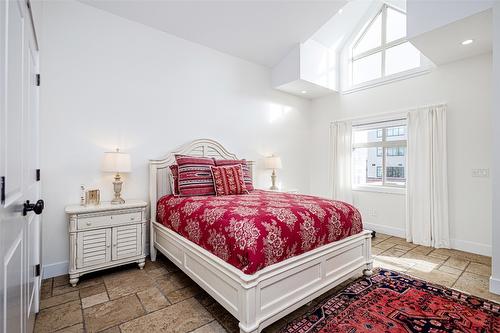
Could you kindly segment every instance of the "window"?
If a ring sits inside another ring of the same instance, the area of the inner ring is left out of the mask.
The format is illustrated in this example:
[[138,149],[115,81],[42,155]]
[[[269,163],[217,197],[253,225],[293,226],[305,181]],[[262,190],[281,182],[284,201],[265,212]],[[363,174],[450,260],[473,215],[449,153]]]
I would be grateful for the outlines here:
[[413,70],[418,69],[423,66],[424,59],[421,54],[406,38],[406,14],[398,9],[391,7],[384,4],[378,13],[362,32],[352,47],[351,61],[351,87],[372,81],[381,80],[392,75],[403,73]]
[[357,125],[353,126],[353,147],[352,162],[353,185],[358,187],[361,186],[379,186],[404,187],[406,183],[406,148],[407,144],[406,119],[394,120]]

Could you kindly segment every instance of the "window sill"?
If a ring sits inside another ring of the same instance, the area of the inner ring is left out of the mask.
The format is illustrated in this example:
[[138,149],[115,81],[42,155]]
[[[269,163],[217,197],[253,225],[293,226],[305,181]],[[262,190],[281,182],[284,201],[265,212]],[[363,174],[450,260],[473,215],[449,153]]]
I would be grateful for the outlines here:
[[411,70],[396,74],[364,83],[352,86],[344,90],[341,90],[341,94],[347,94],[356,92],[387,84],[394,82],[411,78],[430,73],[433,67],[432,65],[424,65],[424,66]]
[[385,193],[390,194],[405,195],[406,193],[406,188],[404,187],[379,186],[362,185],[360,186],[353,186],[352,189],[353,191],[362,192],[366,192]]

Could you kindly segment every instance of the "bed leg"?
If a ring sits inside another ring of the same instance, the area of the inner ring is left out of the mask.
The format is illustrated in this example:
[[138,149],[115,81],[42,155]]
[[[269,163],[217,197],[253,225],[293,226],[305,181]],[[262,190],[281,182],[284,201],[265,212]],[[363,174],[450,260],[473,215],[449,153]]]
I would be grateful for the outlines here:
[[363,271],[363,275],[367,277],[369,277],[373,275],[373,271],[372,269],[373,267],[373,263],[368,263],[367,262],[366,267]]
[[259,333],[260,331],[259,329],[259,325],[255,325],[247,326],[245,327],[240,321],[239,326],[240,330],[238,331],[241,333]]
[[258,329],[251,331],[246,331],[240,328],[240,333],[259,333],[259,330]]
[[154,245],[150,247],[150,258],[152,262],[156,261],[157,251],[157,250],[154,246]]

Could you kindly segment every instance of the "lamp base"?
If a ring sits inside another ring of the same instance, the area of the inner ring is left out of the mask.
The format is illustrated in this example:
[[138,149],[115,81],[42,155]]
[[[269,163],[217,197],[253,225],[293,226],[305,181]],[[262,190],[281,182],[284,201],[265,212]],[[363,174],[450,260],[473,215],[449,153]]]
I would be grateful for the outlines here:
[[111,202],[111,204],[124,204],[125,202],[126,201],[122,198],[121,197],[117,198],[115,197]]
[[271,175],[272,185],[270,188],[271,191],[275,191],[279,190],[278,186],[276,184],[276,180],[277,178],[275,169],[274,168]]
[[121,191],[123,182],[121,181],[121,177],[119,173],[118,172],[115,176],[115,181],[113,182],[114,190],[114,198],[111,202],[111,204],[124,204],[125,202],[126,201],[122,198],[121,197]]

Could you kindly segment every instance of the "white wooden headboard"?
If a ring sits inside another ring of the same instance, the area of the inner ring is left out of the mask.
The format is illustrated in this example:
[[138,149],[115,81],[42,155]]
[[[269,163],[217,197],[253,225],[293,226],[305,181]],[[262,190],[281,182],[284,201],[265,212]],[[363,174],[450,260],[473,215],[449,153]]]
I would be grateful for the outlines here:
[[[150,169],[150,205],[151,213],[150,217],[151,221],[156,221],[156,208],[158,199],[165,195],[173,193],[172,191],[169,179],[169,166],[176,163],[175,156],[177,154],[187,155],[201,157],[212,157],[218,159],[238,159],[235,154],[229,152],[219,143],[210,139],[198,139],[186,144],[167,154],[164,158],[152,160],[149,161]],[[253,161],[247,161],[251,175],[253,176]]]

